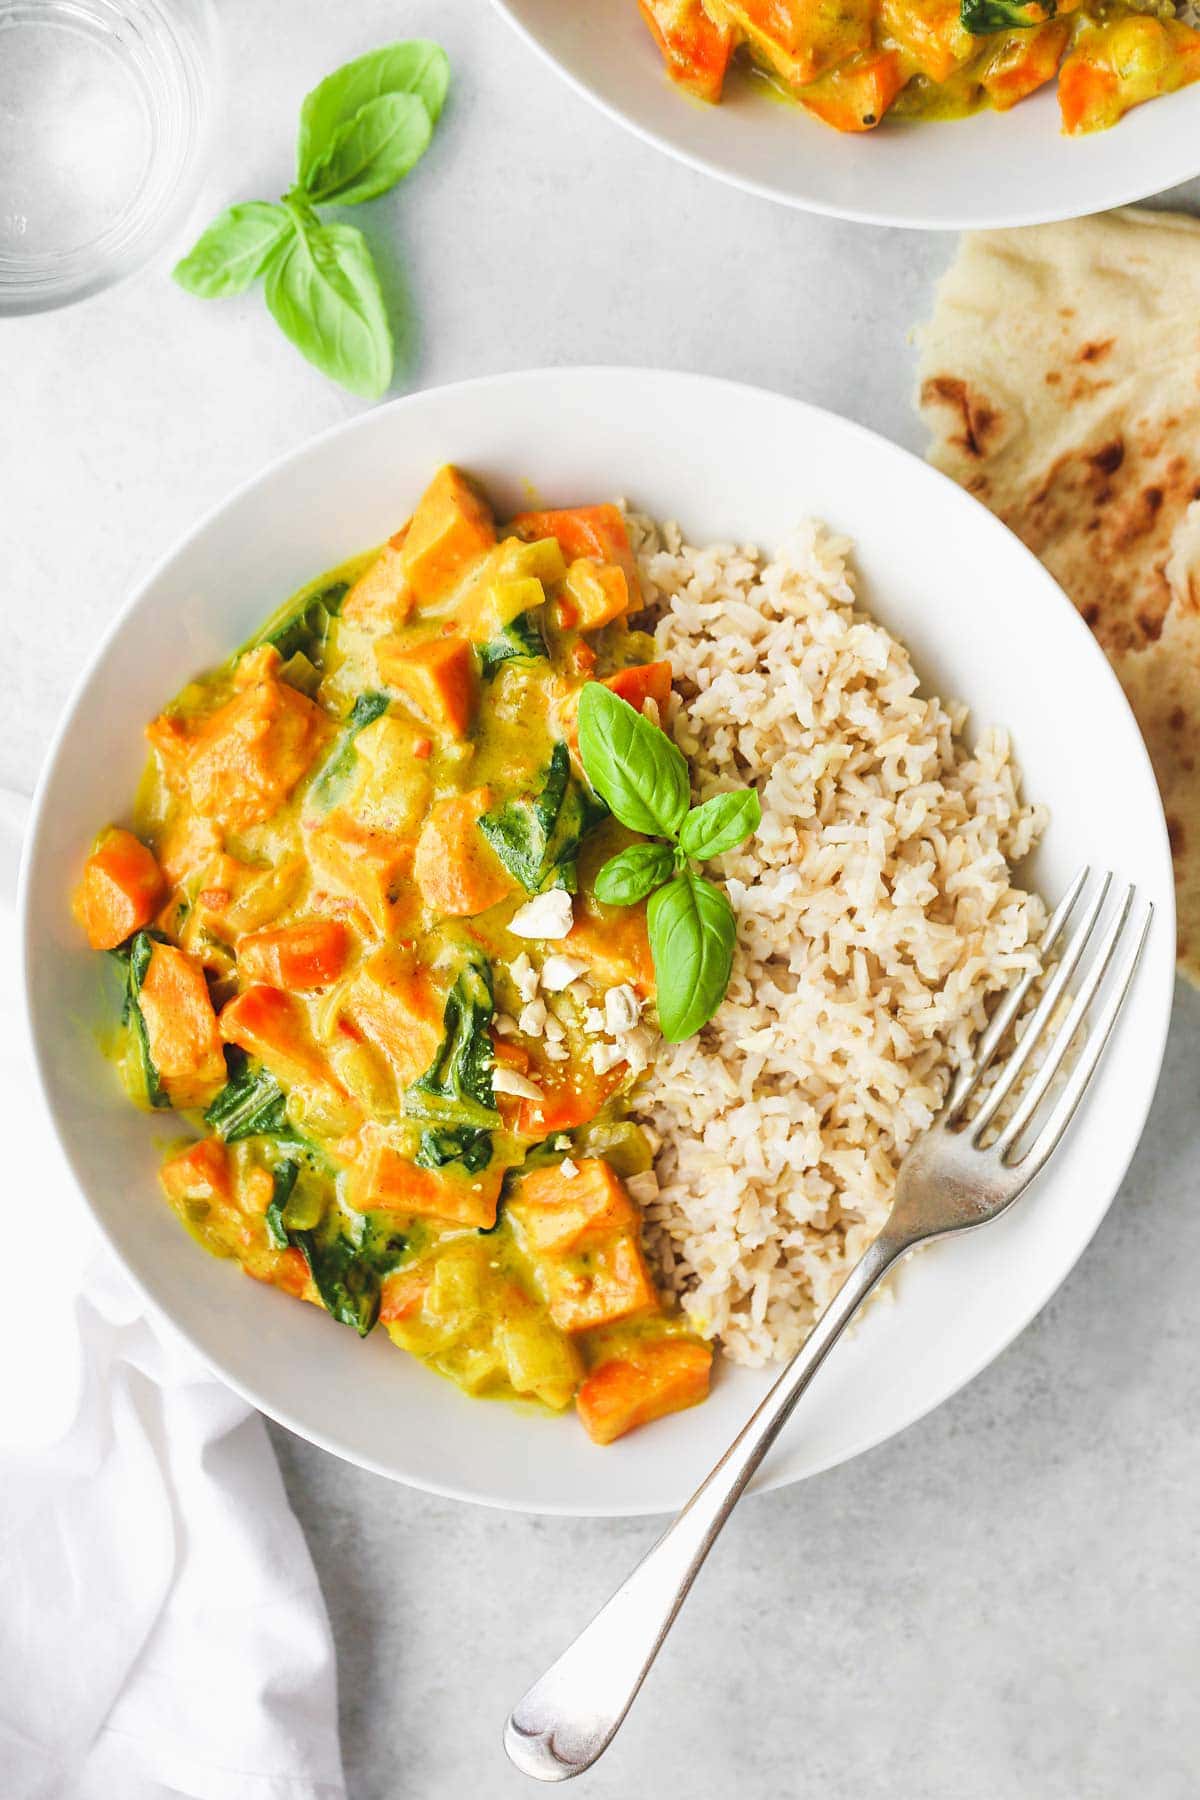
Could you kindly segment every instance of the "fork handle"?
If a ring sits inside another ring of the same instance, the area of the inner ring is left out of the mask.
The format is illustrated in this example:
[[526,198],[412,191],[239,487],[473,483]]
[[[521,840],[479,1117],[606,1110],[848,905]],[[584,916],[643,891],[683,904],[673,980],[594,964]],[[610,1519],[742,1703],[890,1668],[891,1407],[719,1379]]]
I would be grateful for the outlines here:
[[810,1334],[723,1457],[674,1521],[593,1620],[515,1707],[505,1726],[505,1748],[512,1762],[524,1773],[542,1781],[563,1781],[591,1766],[608,1746],[628,1711],[702,1565],[733,1508],[824,1359],[867,1296],[915,1239],[890,1233],[887,1226],[857,1264]]

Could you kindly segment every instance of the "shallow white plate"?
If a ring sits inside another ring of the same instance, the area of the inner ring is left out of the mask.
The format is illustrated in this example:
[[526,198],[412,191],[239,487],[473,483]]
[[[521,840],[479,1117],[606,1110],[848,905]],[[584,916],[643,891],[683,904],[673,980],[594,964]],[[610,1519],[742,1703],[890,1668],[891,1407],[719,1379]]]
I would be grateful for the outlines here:
[[837,133],[794,106],[774,101],[751,80],[735,79],[719,107],[690,99],[672,86],[634,0],[494,0],[498,9],[546,60],[615,119],[685,163],[750,191],[811,211],[879,224],[936,229],[1006,227],[1081,216],[1141,199],[1200,174],[1200,84],[1136,109],[1112,130],[1072,139],[1063,137],[1054,85],[1005,113],[983,112],[962,121],[922,125],[890,124],[858,136]]
[[895,1305],[879,1304],[823,1372],[763,1471],[767,1486],[791,1482],[876,1444],[944,1399],[992,1359],[1040,1308],[1079,1256],[1113,1196],[1147,1115],[1164,1041],[1173,981],[1173,895],[1165,827],[1149,763],[1121,691],[1087,630],[1041,566],[977,503],[908,454],[840,418],[765,392],[684,374],[584,369],[510,375],[429,392],[358,417],[278,464],[201,523],[146,581],[102,645],[61,726],[36,803],[22,892],[28,1003],[40,1072],[68,1158],[103,1231],[147,1296],[236,1389],[298,1433],[374,1470],[438,1492],[529,1510],[616,1514],[668,1509],[683,1499],[721,1451],[766,1385],[765,1375],[725,1368],[709,1404],[599,1450],[571,1417],[553,1419],[468,1399],[374,1334],[368,1341],[200,1252],[161,1201],[155,1177],[165,1120],[131,1110],[95,1042],[111,986],[71,920],[67,898],[95,828],[126,813],[145,756],[141,727],[192,672],[220,661],[296,586],[396,529],[438,463],[454,459],[482,478],[503,511],[527,505],[530,482],[548,505],[624,496],[704,540],[730,535],[771,545],[806,512],[855,537],[869,604],[910,646],[930,686],[970,701],[976,721],[1010,725],[1029,791],[1050,803],[1055,819],[1034,873],[1053,895],[1083,860],[1111,862],[1159,907],[1136,988],[1093,1094],[1060,1155],[1015,1212],[985,1233],[927,1251],[904,1275]]

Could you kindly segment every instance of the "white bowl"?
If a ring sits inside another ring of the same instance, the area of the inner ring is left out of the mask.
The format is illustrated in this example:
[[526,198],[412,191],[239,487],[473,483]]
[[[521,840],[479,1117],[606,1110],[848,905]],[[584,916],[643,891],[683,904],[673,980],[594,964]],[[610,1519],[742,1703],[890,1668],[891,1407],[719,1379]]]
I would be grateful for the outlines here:
[[1077,217],[1144,198],[1200,174],[1200,83],[1136,109],[1111,130],[1071,139],[1063,137],[1053,84],[1004,115],[989,110],[956,122],[929,124],[886,123],[878,130],[855,136],[840,134],[793,106],[774,102],[747,81],[734,82],[719,107],[692,100],[671,84],[635,0],[587,0],[587,5],[560,0],[494,0],[499,12],[568,80],[616,120],[685,163],[752,192],[804,209],[871,223],[930,229],[1006,227]]
[[509,375],[428,392],[357,417],[277,464],[202,522],[144,582],[97,653],[60,727],[37,798],[23,878],[22,913],[28,1009],[41,1077],[69,1163],[104,1233],[147,1297],[235,1389],[296,1432],[364,1466],[432,1491],[530,1511],[624,1514],[668,1509],[683,1499],[725,1446],[771,1377],[724,1366],[709,1404],[600,1450],[575,1422],[468,1399],[375,1334],[367,1340],[200,1252],[165,1206],[155,1181],[165,1123],[130,1109],[96,1043],[113,988],[72,921],[67,898],[97,826],[126,813],[145,754],[142,725],[193,672],[220,661],[297,585],[396,529],[437,463],[454,459],[481,477],[504,510],[526,505],[530,482],[548,505],[623,495],[703,540],[732,535],[769,545],[809,513],[854,537],[869,605],[911,648],[931,687],[970,702],[974,720],[1011,726],[1028,791],[1050,803],[1054,819],[1033,874],[1054,895],[1082,861],[1113,863],[1159,910],[1134,992],[1092,1095],[1060,1154],[1013,1214],[983,1233],[927,1251],[903,1276],[895,1304],[878,1304],[816,1382],[763,1471],[762,1486],[789,1483],[874,1445],[936,1405],[987,1364],[1036,1313],[1078,1258],[1113,1196],[1146,1119],[1164,1043],[1173,985],[1173,890],[1165,827],[1150,766],[1131,714],[1102,654],[1049,575],[984,508],[916,459],[852,423],[770,393],[687,374],[577,369]]

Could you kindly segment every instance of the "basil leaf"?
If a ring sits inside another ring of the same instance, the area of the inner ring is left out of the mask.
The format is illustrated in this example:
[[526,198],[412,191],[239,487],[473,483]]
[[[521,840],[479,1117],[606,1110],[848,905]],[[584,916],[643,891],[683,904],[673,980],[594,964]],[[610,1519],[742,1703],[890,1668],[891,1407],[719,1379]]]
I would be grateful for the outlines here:
[[688,809],[690,784],[687,763],[682,753],[670,738],[600,682],[587,682],[579,698],[578,729],[580,756],[590,782],[622,824],[645,835],[674,837]]
[[445,99],[449,78],[449,63],[442,48],[429,40],[415,39],[377,49],[338,68],[309,93],[303,101],[297,149],[297,170],[300,183],[306,189],[325,157],[331,152],[337,131],[374,100],[385,94],[411,94],[423,101],[431,125],[436,124]]
[[177,263],[172,271],[173,279],[190,294],[206,298],[231,296],[246,291],[257,277],[263,273],[294,231],[292,220],[285,208],[273,203],[254,201],[233,205],[211,222],[188,254]]
[[389,93],[369,102],[337,129],[327,152],[314,167],[305,183],[306,198],[315,203],[357,204],[375,198],[390,189],[412,169],[428,147],[434,127],[423,101],[414,94]]
[[758,828],[761,821],[761,806],[756,790],[742,789],[715,795],[688,813],[679,832],[679,845],[687,856],[699,861],[718,856],[734,848]]
[[693,1035],[712,1017],[725,994],[731,970],[736,931],[733,911],[723,891],[689,871],[676,877],[650,897],[647,914],[648,933],[656,975],[659,1022],[664,1036],[671,1042],[679,1042]]
[[595,896],[603,903],[620,906],[629,906],[643,899],[670,878],[673,870],[673,854],[668,846],[656,843],[643,843],[630,846],[606,862],[597,873],[594,885]]
[[289,209],[298,227],[286,251],[268,265],[265,294],[269,310],[287,337],[314,366],[352,392],[366,399],[379,399],[391,382],[393,367],[393,341],[373,259],[364,236],[352,226],[320,224],[311,213],[292,202]]

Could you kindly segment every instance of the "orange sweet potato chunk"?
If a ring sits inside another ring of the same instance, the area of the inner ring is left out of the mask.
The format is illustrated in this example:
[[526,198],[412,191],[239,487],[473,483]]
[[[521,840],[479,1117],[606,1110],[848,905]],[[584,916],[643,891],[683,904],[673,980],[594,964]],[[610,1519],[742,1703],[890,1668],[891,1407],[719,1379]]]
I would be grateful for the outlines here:
[[217,1021],[203,972],[185,953],[174,946],[155,942],[137,1000],[146,1031],[151,1058],[172,1105],[183,1107],[207,1105],[225,1083],[226,1069]]
[[415,597],[409,585],[402,553],[408,530],[407,525],[391,537],[374,560],[352,585],[343,602],[340,617],[357,622],[384,618],[390,623],[403,623],[413,608]]
[[516,1221],[528,1246],[539,1255],[558,1255],[575,1250],[587,1242],[623,1231],[636,1231],[639,1217],[619,1177],[602,1158],[581,1159],[573,1176],[564,1175],[557,1163],[533,1170],[522,1178],[507,1205],[508,1214]]
[[441,599],[461,580],[471,566],[495,545],[495,523],[487,504],[458,470],[448,465],[439,470],[420,501],[410,523],[401,552],[404,573],[418,605],[429,605]]
[[343,922],[319,917],[301,920],[286,926],[254,932],[240,939],[237,946],[238,975],[249,981],[276,986],[287,991],[313,991],[329,986],[341,976],[350,953],[352,937]]
[[404,694],[427,724],[461,739],[469,734],[476,710],[478,695],[474,653],[466,638],[449,634],[414,644],[392,637],[382,639],[376,646],[376,662],[382,681]]
[[672,664],[664,660],[623,669],[602,682],[640,713],[647,698],[654,700],[661,721],[665,716],[672,688]]
[[426,905],[439,917],[470,917],[487,910],[512,892],[514,883],[477,826],[479,818],[492,804],[491,789],[484,787],[442,799],[432,808],[418,839],[413,874]]
[[361,1034],[377,1048],[391,1068],[399,1088],[408,1087],[430,1067],[442,1042],[444,999],[426,969],[414,964],[410,955],[397,946],[383,946],[357,972],[345,991],[342,1013]]
[[551,1318],[559,1328],[569,1333],[587,1330],[657,1308],[658,1300],[636,1233],[621,1232],[592,1244],[589,1240],[577,1252],[560,1260],[544,1254],[536,1263]]
[[219,1139],[209,1138],[195,1143],[169,1157],[160,1168],[160,1181],[169,1198],[175,1201],[200,1199],[220,1203],[230,1203],[233,1193],[228,1151]]
[[589,1435],[597,1444],[606,1445],[627,1432],[674,1411],[693,1406],[708,1397],[712,1355],[710,1347],[684,1339],[667,1338],[635,1345],[627,1354],[604,1361],[587,1376],[577,1393],[577,1411]]
[[412,897],[413,843],[360,822],[338,808],[306,832],[307,849],[315,875],[356,902],[368,922],[382,935],[395,934],[405,921],[407,904]]
[[116,827],[105,834],[85,862],[83,875],[75,896],[75,912],[93,949],[112,950],[152,920],[166,893],[166,883],[154,854],[133,834]]
[[443,1169],[425,1169],[414,1164],[388,1143],[377,1143],[369,1151],[357,1187],[351,1189],[352,1201],[361,1210],[384,1210],[412,1216],[429,1217],[478,1229],[490,1229],[494,1224],[504,1173],[503,1167],[488,1168],[474,1175],[450,1165]]
[[715,102],[720,99],[725,74],[734,46],[734,33],[725,25],[716,23],[710,16],[701,0],[639,0],[640,9],[662,54],[671,80],[700,99]]
[[226,831],[238,832],[266,821],[279,809],[310,765],[329,727],[322,710],[291,686],[267,674],[239,688],[228,701],[194,728],[187,727],[169,755],[164,747],[166,726],[178,740],[179,721],[157,720],[147,732],[153,744],[182,778],[195,812],[217,821]]
[[266,984],[248,987],[223,1007],[219,1022],[222,1036],[258,1059],[285,1084],[342,1092],[326,1060],[313,1039],[303,1003],[274,987]]

